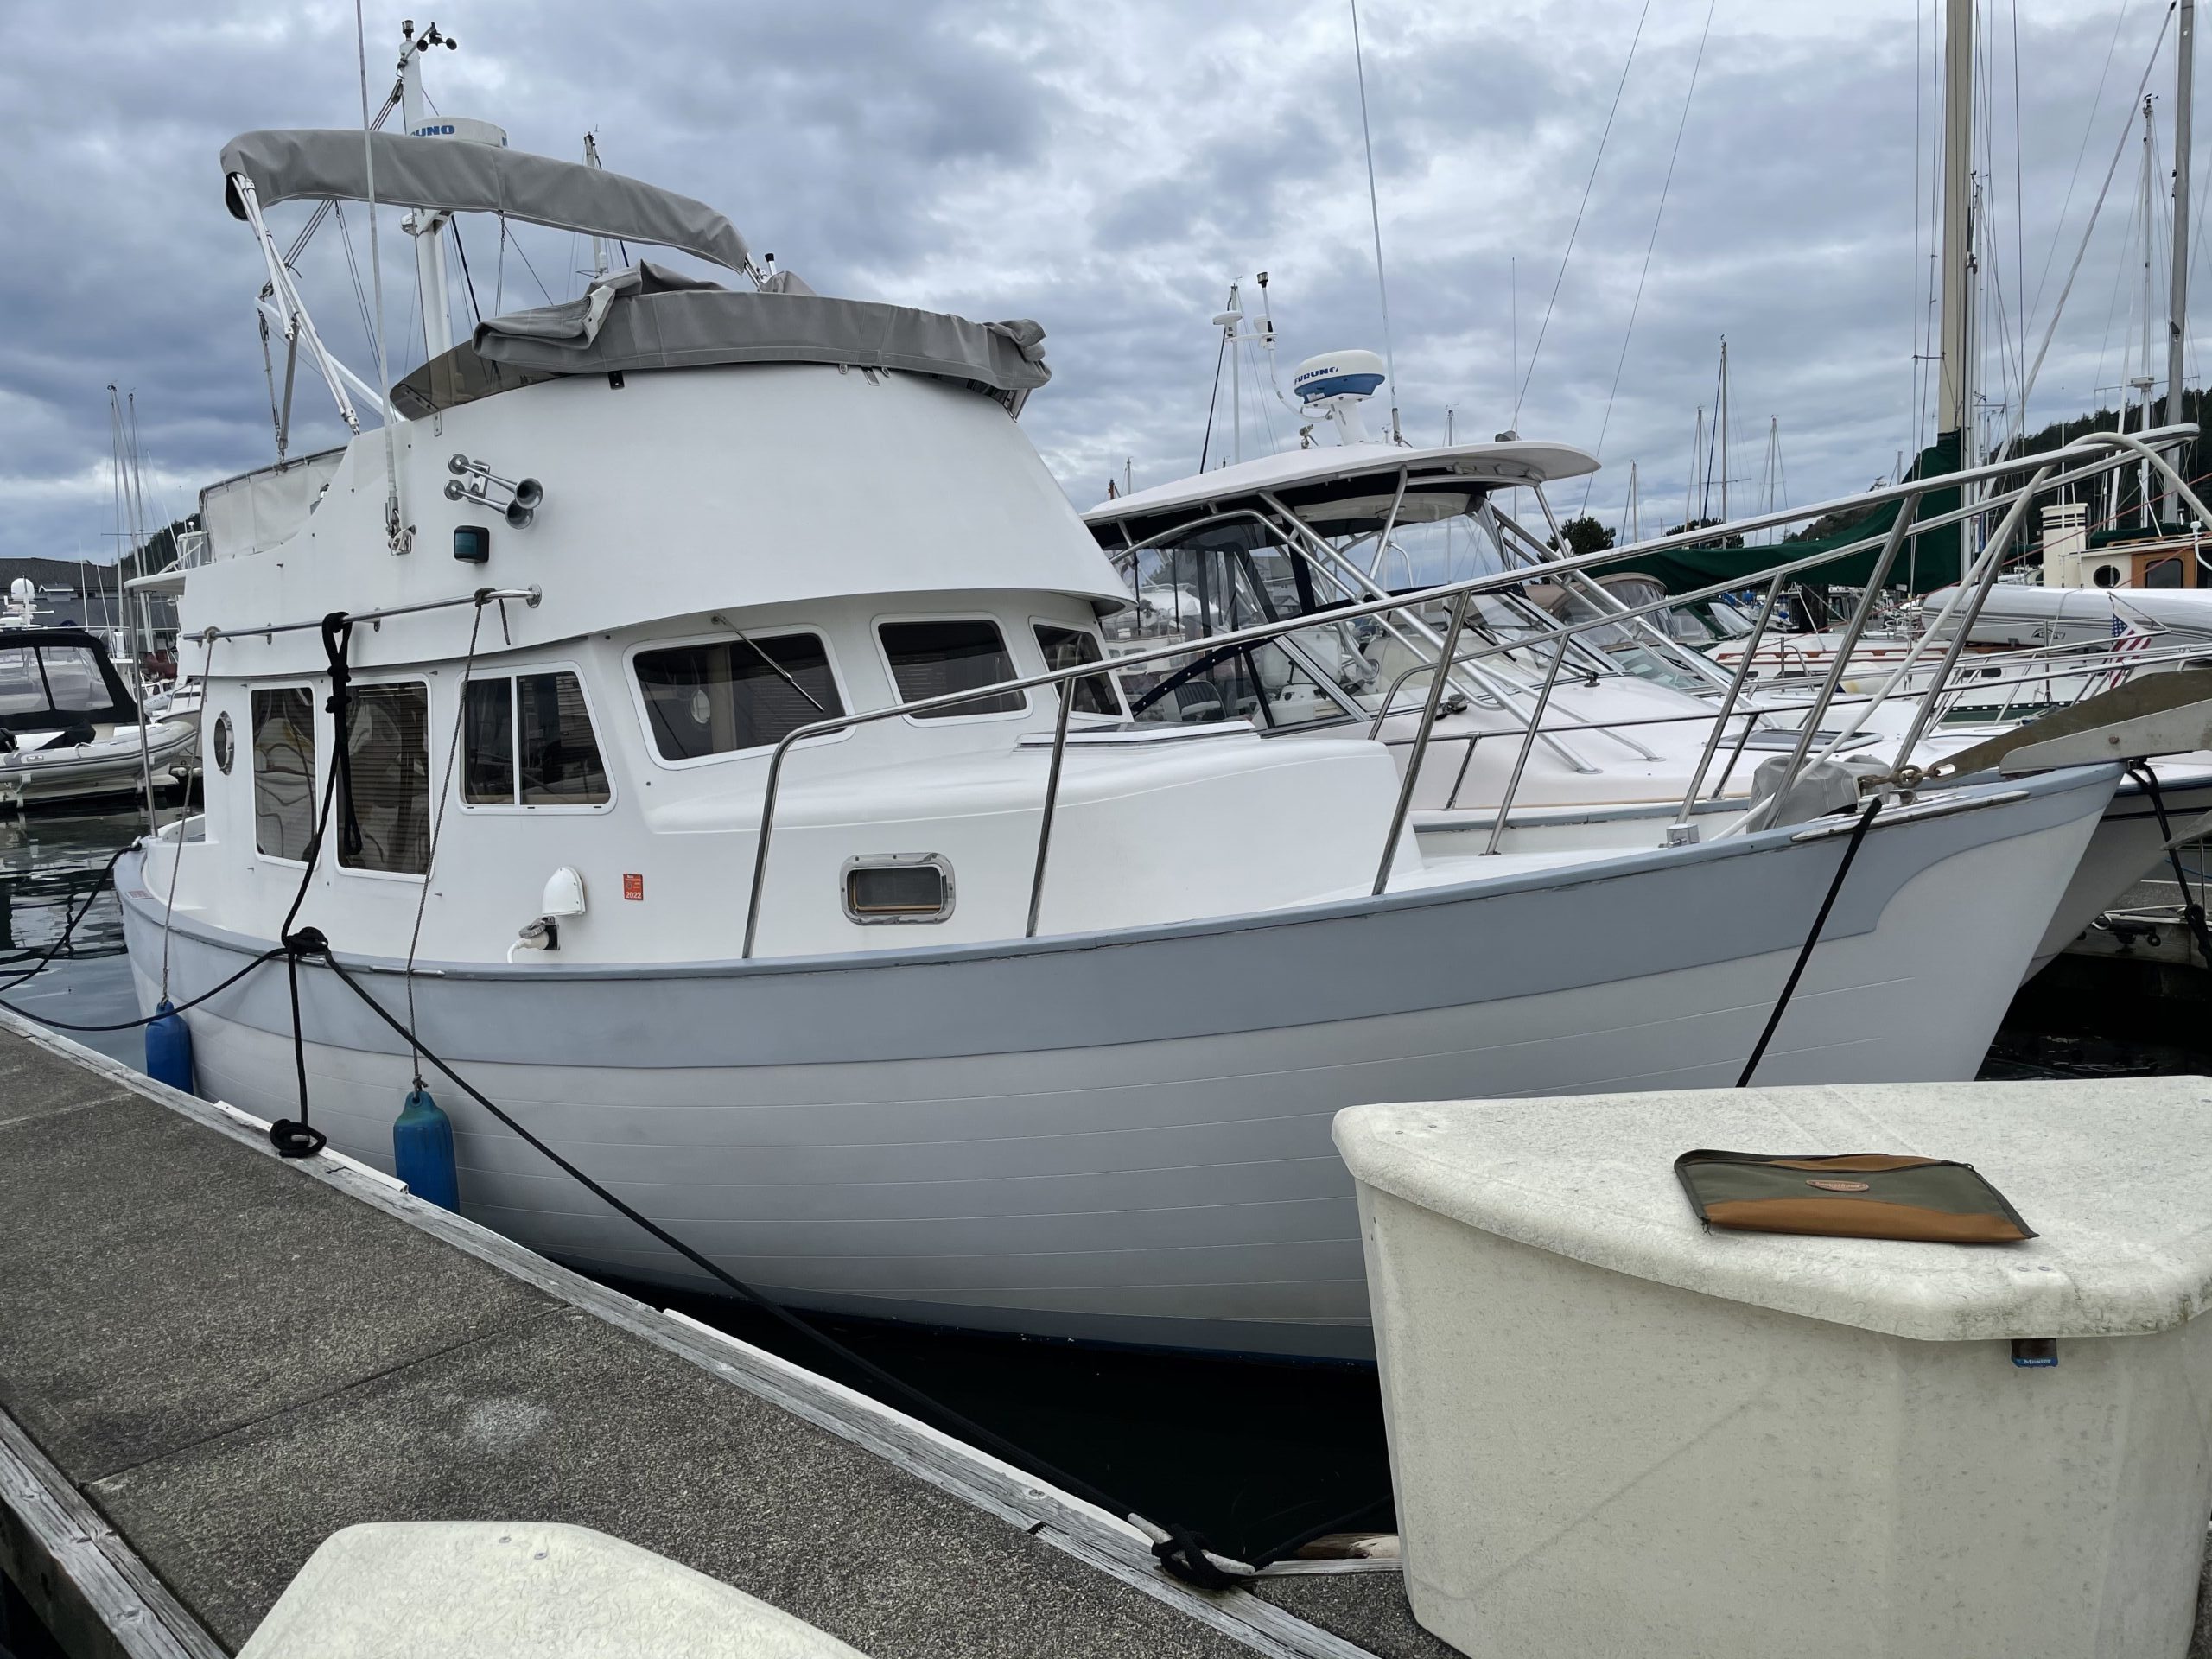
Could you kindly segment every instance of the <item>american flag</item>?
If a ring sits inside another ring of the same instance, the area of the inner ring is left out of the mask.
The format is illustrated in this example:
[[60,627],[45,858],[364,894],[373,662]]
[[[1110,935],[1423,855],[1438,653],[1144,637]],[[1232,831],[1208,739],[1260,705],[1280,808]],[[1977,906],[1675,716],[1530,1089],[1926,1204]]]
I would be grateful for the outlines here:
[[[2140,653],[2154,638],[2151,631],[2137,626],[2135,623],[2115,610],[2112,621],[2112,639],[2107,649],[2108,657],[2117,658],[2123,653]],[[2113,669],[2107,676],[2102,690],[2115,690],[2128,678],[2133,665],[2124,664]]]

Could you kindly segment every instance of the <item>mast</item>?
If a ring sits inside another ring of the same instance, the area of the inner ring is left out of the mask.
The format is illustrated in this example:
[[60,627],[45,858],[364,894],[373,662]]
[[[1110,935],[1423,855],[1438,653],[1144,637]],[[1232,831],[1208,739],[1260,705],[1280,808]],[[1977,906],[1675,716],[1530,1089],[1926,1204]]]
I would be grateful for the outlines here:
[[[609,269],[605,238],[595,232],[590,238],[594,281],[606,276]],[[588,131],[583,137],[583,160],[586,166],[594,169],[602,169],[603,166],[597,149],[594,133]]]
[[1696,412],[1684,519],[1685,527],[1695,527],[1702,517],[1700,467],[1705,445],[1704,410],[1700,404]]
[[1717,418],[1718,422],[1720,474],[1720,518],[1725,523],[1730,518],[1729,502],[1729,477],[1730,470],[1728,353],[1727,343],[1724,335],[1720,340],[1720,349]]
[[1630,464],[1629,485],[1629,499],[1626,529],[1631,543],[1640,542],[1642,538],[1641,526],[1639,485],[1637,465],[1633,460]]
[[[2154,187],[2154,130],[2152,100],[2147,94],[2144,100],[2142,224],[2143,227],[2141,355],[2137,372],[2130,382],[2141,396],[2140,430],[2147,431],[2152,424],[2152,391],[2156,383],[2152,372],[2153,344]],[[2151,469],[2147,461],[2139,463],[2138,526],[2148,530],[2152,522],[2150,493]]]
[[[1947,0],[1942,199],[1943,211],[1940,299],[1940,356],[1937,426],[1939,444],[1946,436],[1956,440],[1961,465],[1970,464],[1971,367],[1967,340],[1972,264],[1972,123],[1974,0]],[[1960,576],[1963,579],[1969,558],[1968,537],[1960,535]]]
[[[2166,424],[2177,425],[2183,420],[2184,344],[2190,248],[2189,214],[2193,71],[2195,0],[2179,0],[2177,87],[2174,118],[2172,259],[2169,297]],[[2183,516],[2177,501],[2171,512],[2177,519]]]
[[[448,215],[419,209],[403,223],[414,238],[427,358],[435,359],[453,346],[442,234]],[[427,50],[444,39],[434,22],[417,35],[409,34],[401,58],[401,111],[405,131],[420,137],[427,115],[421,84],[420,59]]]

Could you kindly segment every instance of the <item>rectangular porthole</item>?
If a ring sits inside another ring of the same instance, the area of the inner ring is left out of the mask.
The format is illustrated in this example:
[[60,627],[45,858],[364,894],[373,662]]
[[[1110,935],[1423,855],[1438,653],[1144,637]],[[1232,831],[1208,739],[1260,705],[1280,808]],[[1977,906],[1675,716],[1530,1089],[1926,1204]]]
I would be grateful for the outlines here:
[[843,902],[848,918],[861,924],[936,923],[950,918],[955,903],[950,864],[938,855],[870,855],[849,861],[843,871]]

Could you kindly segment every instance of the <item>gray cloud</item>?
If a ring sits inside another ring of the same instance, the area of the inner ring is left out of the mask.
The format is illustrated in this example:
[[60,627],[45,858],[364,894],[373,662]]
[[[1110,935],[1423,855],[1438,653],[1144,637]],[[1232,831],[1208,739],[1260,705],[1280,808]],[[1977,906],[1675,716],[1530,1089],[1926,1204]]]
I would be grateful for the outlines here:
[[[1056,377],[1024,422],[1079,505],[1129,462],[1141,486],[1195,465],[1217,346],[1207,322],[1231,280],[1268,270],[1287,370],[1313,351],[1382,342],[1347,22],[1340,0],[1256,0],[1197,10],[1156,0],[832,0],[811,5],[588,7],[580,0],[463,0],[435,15],[464,43],[430,70],[439,107],[500,121],[518,146],[569,156],[593,126],[609,165],[709,199],[820,289],[1046,322]],[[1542,317],[1642,0],[1466,7],[1437,0],[1370,0],[1363,10],[1401,404],[1411,436],[1486,434],[1515,420],[1516,365],[1529,379],[1519,429],[1605,448],[1591,505],[1614,517],[1637,461],[1651,514],[1679,512],[1695,407],[1711,404],[1718,339],[1731,342],[1739,490],[1756,490],[1769,416],[1777,419],[1794,499],[1859,487],[1928,435],[1914,359],[1927,255],[1930,41],[1915,49],[1913,7],[1719,6],[1640,303],[1636,291],[1705,11],[1692,0],[1656,0],[1548,324]],[[358,120],[352,8],[17,2],[0,16],[0,123],[11,256],[0,270],[0,551],[67,554],[108,545],[108,383],[135,390],[156,508],[181,510],[198,485],[270,457],[269,408],[251,304],[259,270],[249,238],[221,209],[215,153],[235,130]],[[2019,17],[2019,167],[2013,165],[2011,36],[1992,43],[1991,274],[2007,321],[1987,324],[1992,396],[2012,385],[2022,289],[2050,262],[2038,334],[2160,20],[2031,0]],[[2120,246],[2135,168],[2131,154],[2035,399],[2037,420],[2086,407],[2118,380],[2132,289]],[[482,308],[572,291],[583,256],[571,238],[524,234],[517,252],[472,228],[468,257]],[[333,226],[302,261],[310,301],[335,349],[372,374],[354,281]],[[412,264],[388,213],[381,245],[394,372],[411,367]],[[369,18],[372,86],[380,97],[397,46],[397,13]],[[1253,400],[1247,450],[1287,437],[1295,421]],[[2112,60],[2065,221],[2058,221],[2108,48]],[[308,442],[338,430],[302,389]],[[356,271],[369,281],[364,216],[348,216]]]

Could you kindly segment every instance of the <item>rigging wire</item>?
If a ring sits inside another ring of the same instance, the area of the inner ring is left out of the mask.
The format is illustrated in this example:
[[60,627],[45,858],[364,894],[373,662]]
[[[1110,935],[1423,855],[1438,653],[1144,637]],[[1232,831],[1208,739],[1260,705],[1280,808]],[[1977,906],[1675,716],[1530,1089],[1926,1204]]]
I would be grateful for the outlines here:
[[1650,0],[1644,1],[1599,142],[1534,345],[1514,401],[1510,426],[1518,427],[1522,407],[1540,354],[1552,315],[1618,110],[1650,6]]
[[[2145,67],[2134,99],[2130,101],[2127,118],[2079,246],[2023,387],[2019,409],[2004,442],[1992,453],[2002,456],[2020,435],[2026,402],[2037,380],[2089,244],[2089,239],[2133,131],[2135,112],[2154,69],[2175,12],[2170,6]],[[2101,352],[2099,373],[2101,377],[2102,355]]]
[[[519,238],[515,238],[512,239],[514,251],[524,264],[548,305],[553,304],[550,293],[531,262]],[[505,234],[504,219],[502,235]]]
[[2101,97],[2128,9],[2129,0],[2121,0],[2113,34],[2088,116],[2077,155],[2043,270],[2038,277],[2036,291],[2028,308],[2030,318],[2039,309],[2042,293],[2046,284],[2057,243],[2056,230],[2063,229],[2079,178],[2080,168],[2094,132],[2095,120],[2101,109]]
[[[1718,0],[1710,0],[1682,108],[1641,269],[1592,458],[1602,459],[1604,442],[1609,427],[1647,279],[1696,87]],[[1595,475],[1594,471],[1586,479],[1580,512],[1586,512]]]
[[1201,474],[1205,473],[1210,452],[1211,437],[1217,406],[1218,391],[1223,364],[1228,346],[1228,330],[1224,326],[1218,346],[1212,390],[1209,400],[1207,417],[1198,470]]
[[472,313],[476,323],[480,327],[483,318],[474,289],[458,219],[451,222],[454,246],[470,302]]
[[351,245],[350,231],[346,223],[340,207],[334,202],[336,221],[352,285],[364,332],[364,340],[373,342],[376,332],[371,315],[366,288],[361,282],[354,253]]
[[415,1089],[421,1091],[424,1085],[421,1073],[422,1051],[413,1033],[419,1027],[415,999],[415,969],[424,914],[442,834],[443,818],[451,793],[455,761],[463,740],[474,664],[477,653],[486,602],[480,596],[474,607],[470,638],[456,691],[456,713],[429,837],[404,972]]
[[1402,442],[1399,416],[1399,388],[1395,374],[1379,218],[1379,200],[1376,188],[1368,105],[1356,0],[1348,0],[1355,53],[1356,73],[1368,182],[1386,368],[1391,388],[1391,441]]

